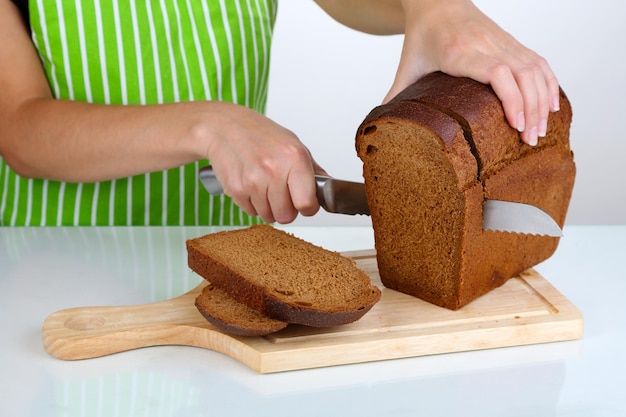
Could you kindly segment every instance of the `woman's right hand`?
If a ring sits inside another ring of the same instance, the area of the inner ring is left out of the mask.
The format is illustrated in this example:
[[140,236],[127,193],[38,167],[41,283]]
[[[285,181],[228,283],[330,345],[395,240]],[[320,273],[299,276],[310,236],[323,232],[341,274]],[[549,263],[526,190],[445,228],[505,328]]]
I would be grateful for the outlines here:
[[209,117],[208,124],[198,132],[200,138],[210,137],[205,157],[209,159],[226,194],[250,215],[258,215],[266,222],[288,223],[294,220],[299,213],[306,216],[314,215],[320,208],[316,195],[314,173],[325,173],[313,159],[309,151],[292,132],[253,110],[229,103],[213,103],[214,110]]

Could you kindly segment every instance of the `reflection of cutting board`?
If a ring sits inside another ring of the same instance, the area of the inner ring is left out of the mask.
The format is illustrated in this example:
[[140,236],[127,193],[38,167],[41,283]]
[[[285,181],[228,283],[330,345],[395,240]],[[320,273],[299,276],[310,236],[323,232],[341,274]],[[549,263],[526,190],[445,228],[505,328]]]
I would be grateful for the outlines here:
[[195,308],[194,301],[204,284],[172,300],[137,306],[88,307],[63,310],[50,315],[43,324],[43,343],[48,353],[57,358],[68,360],[92,358],[141,347],[163,345],[186,345],[207,348],[227,355],[262,373],[444,353],[577,339],[583,334],[583,319],[580,311],[535,271],[531,269],[457,311],[446,310],[410,296],[382,287],[378,273],[374,251],[347,252],[383,291],[381,301],[360,320],[352,324],[330,328],[313,328],[291,325],[282,331],[266,337],[234,337],[220,332],[205,320]]

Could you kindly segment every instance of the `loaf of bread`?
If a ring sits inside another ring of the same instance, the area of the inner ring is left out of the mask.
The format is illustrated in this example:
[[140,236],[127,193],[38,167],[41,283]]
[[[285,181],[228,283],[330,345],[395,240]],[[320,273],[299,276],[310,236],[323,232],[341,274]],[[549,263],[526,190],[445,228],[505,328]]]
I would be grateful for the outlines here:
[[372,218],[380,277],[385,286],[420,298],[446,308],[457,309],[504,283],[510,278],[550,257],[556,249],[560,238],[482,230],[482,209],[485,198],[525,203],[539,207],[553,217],[561,227],[564,223],[574,183],[575,165],[569,143],[569,131],[572,115],[569,101],[561,90],[561,110],[549,116],[547,136],[534,147],[524,144],[516,131],[506,121],[501,103],[490,87],[470,79],[453,77],[437,72],[428,75],[409,87],[388,103],[373,109],[358,129],[356,137],[357,153],[363,163],[363,174]]
[[[371,281],[367,274],[357,267],[353,260],[315,245],[268,225],[258,225],[247,228],[214,233],[187,241],[188,261],[190,268],[237,302],[258,312],[263,316],[283,322],[318,327],[341,325],[358,320],[381,298],[381,292]],[[219,317],[207,307],[207,293],[199,296],[196,305],[203,314],[222,322],[230,320]],[[231,312],[236,307],[228,307]],[[226,330],[226,325],[219,326]]]

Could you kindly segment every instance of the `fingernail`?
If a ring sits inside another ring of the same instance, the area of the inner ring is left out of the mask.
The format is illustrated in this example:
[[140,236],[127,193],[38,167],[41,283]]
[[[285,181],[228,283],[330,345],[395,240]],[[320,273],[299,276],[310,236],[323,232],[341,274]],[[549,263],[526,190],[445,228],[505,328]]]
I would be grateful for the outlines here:
[[524,113],[522,112],[520,112],[517,117],[517,129],[519,132],[523,132],[525,128],[525,120]]
[[559,111],[560,109],[560,101],[559,96],[553,96],[551,102],[552,111],[555,112]]
[[548,122],[547,119],[543,119],[545,120],[541,120],[539,125],[538,132],[538,136],[541,137],[545,137],[547,132],[547,126]]
[[527,133],[527,143],[531,146],[536,146],[538,142],[537,127],[532,127]]

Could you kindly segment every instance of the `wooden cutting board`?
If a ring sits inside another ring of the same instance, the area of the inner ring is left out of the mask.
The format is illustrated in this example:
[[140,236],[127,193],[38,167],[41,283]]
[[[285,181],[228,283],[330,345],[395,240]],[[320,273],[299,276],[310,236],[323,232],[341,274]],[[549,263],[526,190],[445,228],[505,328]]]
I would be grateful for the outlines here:
[[382,291],[382,299],[363,318],[352,324],[328,328],[312,328],[292,324],[282,331],[265,337],[237,337],[222,333],[205,320],[195,308],[194,301],[205,283],[174,299],[144,305],[71,308],[51,314],[43,323],[43,344],[49,354],[59,359],[70,360],[92,358],[142,347],[164,345],[185,345],[206,348],[228,355],[260,373],[265,373],[463,351],[578,339],[583,335],[583,318],[579,310],[532,268],[457,311],[446,310],[413,297],[383,287],[380,281],[374,250],[343,253],[356,261]]

